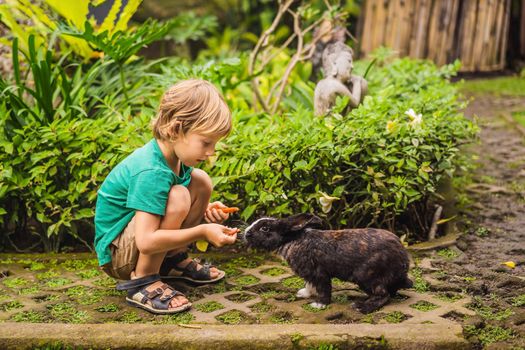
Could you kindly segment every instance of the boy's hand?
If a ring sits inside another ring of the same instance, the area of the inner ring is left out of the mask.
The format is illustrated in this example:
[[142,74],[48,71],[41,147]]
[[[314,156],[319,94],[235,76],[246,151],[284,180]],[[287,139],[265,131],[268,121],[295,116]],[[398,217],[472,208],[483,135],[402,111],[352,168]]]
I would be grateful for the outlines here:
[[206,222],[211,223],[221,223],[227,219],[229,218],[229,214],[222,211],[220,208],[228,208],[222,202],[218,201],[211,203],[209,203],[205,213],[204,216]]
[[221,247],[225,245],[232,244],[234,243],[237,237],[237,234],[240,230],[236,228],[232,228],[224,226],[219,224],[212,223],[210,224],[205,224],[205,239],[213,245],[217,247]]

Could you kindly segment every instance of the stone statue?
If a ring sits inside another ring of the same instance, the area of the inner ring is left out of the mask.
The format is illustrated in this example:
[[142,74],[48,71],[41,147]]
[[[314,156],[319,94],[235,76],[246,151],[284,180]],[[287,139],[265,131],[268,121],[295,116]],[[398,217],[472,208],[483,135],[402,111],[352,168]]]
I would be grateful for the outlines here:
[[346,28],[341,24],[335,25],[329,20],[327,19],[322,22],[320,26],[315,29],[314,33],[314,37],[315,37],[323,33],[323,34],[319,41],[317,41],[314,52],[311,59],[312,65],[312,78],[316,80],[320,79],[321,75],[322,61],[322,55],[326,47],[330,44],[337,42],[346,42]]
[[353,50],[342,42],[336,42],[326,46],[322,56],[323,70],[325,78],[319,81],[315,89],[314,96],[314,105],[315,115],[325,115],[334,104],[337,96],[347,96],[350,98],[349,103],[349,108],[355,108],[361,103],[368,90],[368,83],[364,78],[352,74],[353,66]]

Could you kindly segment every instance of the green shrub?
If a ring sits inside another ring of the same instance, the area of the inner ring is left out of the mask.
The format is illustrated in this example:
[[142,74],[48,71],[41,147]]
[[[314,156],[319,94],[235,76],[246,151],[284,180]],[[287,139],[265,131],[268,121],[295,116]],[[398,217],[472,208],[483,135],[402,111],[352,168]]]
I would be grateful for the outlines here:
[[[447,80],[458,69],[457,64],[437,68],[430,62],[407,59],[401,59],[373,71],[370,77],[370,94],[361,106],[346,115],[341,114],[346,101],[340,99],[332,114],[322,118],[314,118],[311,107],[295,109],[281,115],[239,113],[235,114],[237,124],[234,132],[220,149],[218,160],[207,170],[214,176],[216,194],[226,202],[243,208],[241,215],[246,221],[260,215],[278,216],[302,212],[312,212],[325,217],[333,227],[378,225],[393,228],[399,216],[418,204],[425,203],[436,190],[439,181],[446,175],[451,176],[462,163],[458,147],[473,138],[477,128],[457,111],[464,106],[458,100],[456,88]],[[404,112],[412,109],[422,116],[422,121],[414,120]],[[333,202],[331,208],[325,205],[326,214],[322,212],[321,197]],[[415,213],[424,218],[426,207]]]

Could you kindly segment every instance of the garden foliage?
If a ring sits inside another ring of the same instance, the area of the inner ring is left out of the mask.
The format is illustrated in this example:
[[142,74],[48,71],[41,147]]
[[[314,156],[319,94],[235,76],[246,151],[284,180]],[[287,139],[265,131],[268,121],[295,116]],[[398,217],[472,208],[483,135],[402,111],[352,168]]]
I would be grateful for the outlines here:
[[[94,33],[88,24],[85,32],[75,32],[74,37],[107,54],[88,63],[68,50],[57,55],[30,35],[23,45],[28,50],[18,51],[19,40],[13,40],[13,77],[0,77],[0,222],[3,226],[0,242],[5,245],[30,232],[39,237],[47,250],[58,250],[65,236],[87,238],[91,232],[97,189],[111,169],[128,154],[151,138],[149,126],[162,92],[177,80],[194,77],[210,80],[222,90],[233,112],[235,130],[220,146],[213,160],[204,166],[215,182],[215,198],[242,208],[241,217],[248,222],[261,215],[277,216],[308,211],[322,216],[334,227],[375,225],[418,234],[416,226],[398,219],[415,208],[414,214],[423,217],[428,214],[420,204],[427,203],[444,177],[450,176],[463,164],[458,145],[472,139],[477,129],[458,112],[461,106],[456,89],[447,79],[459,68],[455,64],[438,68],[429,62],[407,59],[400,59],[373,67],[367,77],[370,83],[370,93],[360,107],[346,113],[346,99],[340,99],[331,113],[323,118],[314,117],[312,105],[314,83],[308,80],[312,69],[309,63],[300,63],[291,75],[278,112],[272,115],[255,111],[247,66],[247,53],[211,58],[210,52],[191,62],[178,58],[149,62],[136,56],[138,47],[162,37],[150,32],[154,27],[170,36],[183,21],[174,21],[168,27],[149,21],[129,34],[143,44],[136,46],[134,40],[125,40],[125,32]],[[285,67],[291,54],[284,50],[269,65],[273,72]],[[201,26],[193,26],[193,34],[185,27],[186,38],[203,37],[210,21],[203,21]],[[363,74],[367,63],[356,62],[356,70]],[[261,71],[259,81],[272,78]]]
[[[292,107],[286,113],[275,115],[237,113],[235,131],[220,150],[218,160],[208,169],[215,179],[217,194],[225,201],[243,208],[242,217],[247,220],[260,215],[278,216],[307,211],[326,217],[333,227],[349,226],[358,227],[374,225],[395,229],[396,219],[414,203],[427,201],[436,191],[439,181],[445,176],[452,176],[462,161],[458,146],[475,136],[476,127],[458,112],[461,106],[456,89],[447,79],[459,69],[457,64],[438,68],[430,62],[407,59],[400,59],[379,68],[375,68],[369,76],[370,94],[361,106],[347,114],[342,112],[346,101],[341,100],[331,114],[322,118],[315,118],[310,105],[286,103]],[[428,213],[414,213],[424,218]],[[411,109],[416,112],[405,113]]]

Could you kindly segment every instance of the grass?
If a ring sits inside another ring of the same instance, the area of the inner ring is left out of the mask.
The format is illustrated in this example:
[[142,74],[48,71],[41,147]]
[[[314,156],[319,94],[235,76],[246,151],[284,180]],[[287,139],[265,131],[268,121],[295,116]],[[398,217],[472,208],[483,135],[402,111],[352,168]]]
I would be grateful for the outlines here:
[[68,271],[72,271],[70,272],[81,270],[85,270],[88,268],[90,268],[98,266],[98,263],[96,259],[86,259],[82,260],[78,259],[75,259],[71,260],[67,260],[60,264],[59,266],[63,268]]
[[430,286],[428,282],[422,277],[422,271],[420,268],[416,267],[411,270],[411,274],[413,278],[414,283],[413,288],[417,292],[422,293],[426,292],[430,290]]
[[66,295],[70,297],[74,301],[82,305],[91,305],[100,302],[104,298],[105,294],[103,291],[96,289],[89,288],[84,286],[74,286],[66,290]]
[[259,280],[257,277],[250,275],[243,275],[233,279],[233,282],[239,285],[245,286],[254,284],[260,281]]
[[282,311],[284,312],[278,312],[272,315],[269,319],[271,323],[280,324],[287,324],[292,323],[296,320],[295,319],[291,313]]
[[260,313],[264,313],[269,311],[272,310],[273,307],[265,302],[260,302],[251,306],[250,309],[254,312]]
[[125,313],[120,317],[118,318],[118,322],[123,323],[129,323],[127,324],[137,323],[141,321],[143,319],[134,311],[129,311]]
[[12,278],[4,280],[2,282],[4,285],[10,288],[18,288],[26,286],[29,282],[29,281],[19,277],[15,278]]
[[241,323],[246,317],[245,316],[241,311],[237,310],[231,310],[223,314],[216,316],[215,318],[219,321],[223,323],[233,325]]
[[475,232],[476,236],[481,237],[487,237],[490,232],[487,228],[483,227],[478,227]]
[[119,306],[114,303],[109,303],[111,304],[106,304],[96,308],[94,309],[97,311],[105,313],[110,312],[115,312],[119,311]]
[[44,263],[40,262],[36,261],[38,262],[32,262],[29,268],[29,270],[33,271],[37,271],[42,270],[46,268],[46,265]]
[[409,317],[403,313],[399,311],[394,311],[385,315],[383,319],[387,321],[389,323],[400,323],[407,319]]
[[374,314],[368,314],[366,315],[360,319],[360,322],[363,323],[373,324],[375,323],[374,318]]
[[328,307],[320,308],[316,308],[310,305],[310,303],[306,303],[308,304],[303,304],[302,307],[305,310],[309,312],[316,313],[323,311],[327,309],[328,309]]
[[195,309],[202,312],[208,313],[213,312],[217,310],[223,309],[224,307],[225,306],[220,303],[215,301],[209,301],[209,302],[198,304],[194,306]]
[[261,274],[269,276],[278,276],[283,274],[287,271],[283,269],[278,267],[272,267],[272,268],[261,271]]
[[460,88],[462,92],[477,94],[492,94],[496,96],[500,96],[504,95],[509,96],[525,96],[525,79],[517,76],[510,77],[503,77],[483,79],[479,79],[464,81]]
[[181,312],[174,314],[165,316],[160,318],[153,323],[157,324],[188,324],[192,321],[193,321],[195,317],[190,313],[188,312]]
[[512,305],[517,307],[521,307],[525,306],[525,294],[522,294],[518,296],[513,298],[512,301]]
[[436,295],[436,296],[438,299],[449,302],[454,302],[463,298],[461,295],[449,292],[441,292]]
[[445,248],[437,251],[437,255],[446,259],[453,259],[459,256],[459,254],[455,251],[451,249],[447,248]]
[[63,323],[85,323],[88,321],[89,317],[85,311],[80,311],[76,308],[74,304],[67,302],[50,305],[46,306],[49,310],[52,317],[57,321]]
[[512,116],[516,121],[518,123],[525,127],[525,111],[522,111],[518,112],[514,112],[513,111]]
[[46,322],[47,318],[45,314],[41,312],[38,312],[30,310],[31,311],[24,311],[13,315],[10,319],[11,320],[15,322],[40,323]]
[[72,283],[72,280],[65,278],[55,278],[46,282],[46,285],[51,288],[54,288],[61,287],[68,284]]
[[224,297],[227,299],[233,302],[238,303],[242,303],[246,302],[255,298],[255,296],[250,294],[244,293],[235,293],[237,294],[232,294],[228,296]]
[[414,304],[409,305],[410,307],[415,309],[421,311],[425,312],[433,310],[437,308],[439,308],[439,306],[434,304],[427,301],[421,300]]
[[499,311],[495,310],[489,307],[484,305],[480,297],[474,297],[474,301],[466,307],[474,311],[479,315],[484,318],[488,320],[494,320],[501,321],[506,319],[515,313],[512,310],[507,308],[507,309]]
[[116,280],[108,276],[106,276],[92,282],[94,285],[106,288],[115,288],[116,284]]
[[287,278],[282,280],[281,283],[286,287],[296,289],[300,289],[304,287],[305,283],[305,281],[301,278],[297,276],[292,276],[294,277],[289,277]]
[[469,336],[476,336],[483,345],[487,345],[493,343],[506,340],[514,336],[514,332],[510,329],[504,328],[497,326],[488,325],[483,328],[477,328],[472,325],[468,325],[464,327],[464,332]]
[[34,294],[38,292],[39,292],[40,289],[36,286],[31,286],[33,287],[23,288],[19,290],[19,294],[22,295]]
[[333,303],[342,304],[349,304],[350,302],[347,295],[341,294],[336,295],[332,296],[332,301]]
[[60,276],[59,272],[55,270],[52,269],[45,272],[40,273],[36,274],[36,278],[40,280],[46,280],[58,277]]
[[2,304],[0,307],[0,309],[4,311],[10,311],[18,308],[22,308],[24,305],[18,301],[14,300],[16,301],[12,301]]
[[87,270],[83,270],[76,272],[76,275],[82,279],[88,279],[96,277],[100,275],[101,273],[99,270],[95,269],[89,269]]

